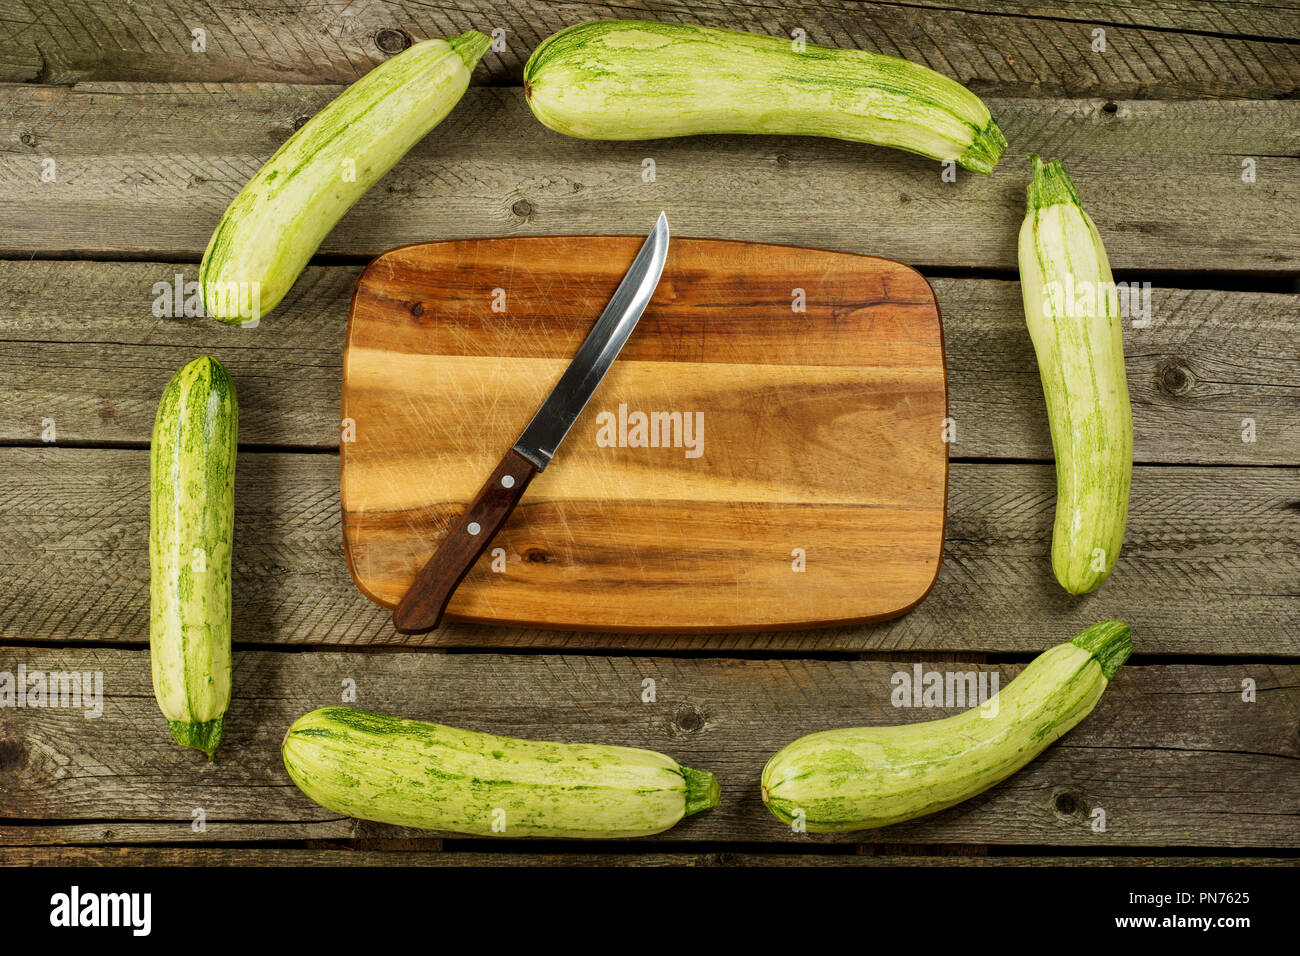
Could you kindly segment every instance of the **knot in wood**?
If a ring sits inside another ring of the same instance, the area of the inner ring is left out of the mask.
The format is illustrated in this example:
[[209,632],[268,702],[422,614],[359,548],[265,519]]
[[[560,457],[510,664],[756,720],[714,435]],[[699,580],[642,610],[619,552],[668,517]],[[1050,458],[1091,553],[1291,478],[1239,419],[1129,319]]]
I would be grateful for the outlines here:
[[17,739],[0,739],[0,771],[20,768],[25,762],[26,749],[22,741]]
[[1186,394],[1192,389],[1195,383],[1195,379],[1191,369],[1182,359],[1172,359],[1162,364],[1157,371],[1157,377],[1160,389],[1170,395],[1177,396]]
[[383,29],[376,34],[375,42],[380,51],[389,55],[400,53],[412,45],[412,38],[402,29]]
[[1053,809],[1058,816],[1065,818],[1071,818],[1080,815],[1084,810],[1086,802],[1080,792],[1071,790],[1062,790],[1054,793],[1053,798]]
[[700,732],[706,724],[705,714],[698,708],[690,703],[679,708],[673,717],[675,729],[685,734],[694,734]]

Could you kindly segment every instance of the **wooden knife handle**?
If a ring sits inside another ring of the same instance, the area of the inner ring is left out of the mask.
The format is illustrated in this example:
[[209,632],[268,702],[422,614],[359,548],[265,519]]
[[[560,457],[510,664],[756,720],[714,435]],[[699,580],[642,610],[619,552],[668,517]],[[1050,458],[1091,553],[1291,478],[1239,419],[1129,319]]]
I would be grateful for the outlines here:
[[536,465],[512,448],[505,456],[433,555],[420,571],[394,612],[393,620],[396,631],[406,634],[424,633],[437,627],[453,593],[508,519],[529,484],[538,472]]

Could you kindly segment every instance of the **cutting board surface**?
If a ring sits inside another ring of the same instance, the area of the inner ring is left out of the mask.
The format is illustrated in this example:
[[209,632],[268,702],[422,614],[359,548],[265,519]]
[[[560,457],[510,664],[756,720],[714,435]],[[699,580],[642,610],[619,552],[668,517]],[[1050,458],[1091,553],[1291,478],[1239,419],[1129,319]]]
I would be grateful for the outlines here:
[[[446,613],[450,619],[593,630],[673,631],[774,629],[882,619],[907,611],[929,592],[941,558],[946,495],[946,395],[941,326],[933,292],[919,273],[897,262],[850,254],[732,241],[673,239],[661,282],[639,325],[551,464],[532,484],[508,524],[455,593]],[[346,552],[353,579],[369,598],[392,607],[552,388],[603,309],[643,241],[640,237],[555,237],[449,241],[401,247],[376,258],[359,280],[350,317],[343,377],[342,507]]]

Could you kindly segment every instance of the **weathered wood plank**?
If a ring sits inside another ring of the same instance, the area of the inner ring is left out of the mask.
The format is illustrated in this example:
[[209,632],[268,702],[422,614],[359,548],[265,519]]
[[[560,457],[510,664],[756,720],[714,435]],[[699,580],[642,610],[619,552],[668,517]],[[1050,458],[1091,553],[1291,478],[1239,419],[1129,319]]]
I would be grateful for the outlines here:
[[[547,130],[533,119],[517,88],[474,88],[435,134],[420,144],[340,222],[321,248],[323,253],[371,256],[399,244],[443,238],[541,234],[616,234],[640,231],[664,208],[677,235],[770,241],[882,255],[918,266],[1014,269],[1029,150],[1063,154],[1091,213],[1101,226],[1113,267],[1141,279],[1153,271],[1219,270],[1273,273],[1300,270],[1300,160],[1300,103],[1122,103],[1109,113],[1101,101],[999,100],[992,104],[1014,146],[991,177],[962,174],[954,184],[941,181],[941,166],[910,154],[820,139],[737,136],[617,143],[575,140]],[[289,86],[149,86],[111,84],[73,89],[13,86],[0,88],[0,142],[16,142],[0,163],[0,254],[187,258],[197,262],[226,204],[304,117],[319,109],[338,88]],[[1257,162],[1255,183],[1241,182],[1243,155]],[[42,160],[55,159],[56,181],[41,181]],[[655,159],[655,182],[643,181],[645,158]],[[192,136],[195,129],[221,131],[219,136]],[[1207,229],[1206,209],[1222,210]]]
[[685,852],[681,853],[571,853],[364,851],[344,849],[282,849],[207,847],[0,847],[0,866],[118,867],[123,866],[176,867],[232,866],[249,867],[467,867],[471,866],[548,867],[736,867],[826,867],[1048,867],[1071,866],[1100,867],[1271,867],[1300,865],[1300,860],[1285,857],[1129,856],[1011,856],[1000,857],[873,855],[840,852],[788,853]]
[[[330,82],[350,82],[413,38],[450,35],[467,29],[504,30],[504,50],[488,53],[477,73],[482,82],[518,82],[524,61],[542,37],[577,22],[607,16],[699,23],[785,36],[801,28],[810,42],[861,48],[909,58],[961,80],[979,92],[1158,97],[1198,96],[1263,97],[1292,94],[1300,83],[1300,57],[1294,45],[1272,39],[1296,39],[1298,14],[1292,3],[1068,3],[1002,4],[991,2],[866,3],[855,0],[795,0],[778,8],[758,0],[630,0],[617,6],[555,0],[521,6],[497,0],[453,0],[433,6],[413,0],[363,3],[298,4],[282,0],[137,0],[127,6],[99,0],[3,0],[0,13],[0,79],[62,83],[90,79]],[[1094,50],[1093,28],[1105,28],[1105,51]],[[203,30],[204,51],[195,52],[195,29]]]
[[[224,821],[210,832],[178,827],[175,822],[112,821],[87,823],[45,821],[34,824],[0,823],[0,847],[99,846],[130,847],[140,844],[181,844],[198,847],[215,847],[227,844],[271,844],[301,843],[308,847],[333,846],[356,848],[382,841],[382,825],[360,820],[337,818],[323,821],[291,822]],[[408,848],[429,853],[438,852],[445,840],[422,833]],[[384,853],[394,852],[382,846]]]
[[[1132,624],[1140,654],[1300,655],[1300,546],[1295,469],[1137,467],[1125,549],[1116,571],[1097,594],[1074,600],[1056,585],[1047,560],[1056,485],[1051,465],[956,464],[952,467],[944,562],[934,589],[915,611],[888,623],[813,631],[685,635],[594,634],[448,624],[422,640],[450,646],[604,648],[645,651],[708,648],[723,650],[845,651],[928,649],[1032,653],[1108,616],[1122,616]],[[0,640],[144,642],[148,632],[148,451],[10,447],[0,450],[0,514],[4,514],[4,549],[0,549]],[[311,454],[243,453],[237,467],[234,632],[237,642],[331,645],[397,645],[419,640],[394,633],[388,613],[364,598],[348,578],[342,553],[336,456]],[[870,586],[871,568],[863,567],[864,585]]]
[[[155,282],[171,283],[178,272],[191,282],[198,273],[193,264],[0,261],[0,438],[0,442],[34,443],[48,437],[48,421],[53,421],[55,441],[112,444],[149,442],[158,395],[174,370],[200,352],[216,354],[236,376],[241,402],[242,443],[322,449],[338,447],[341,362],[348,305],[360,266],[309,268],[282,307],[256,329],[236,329],[202,318],[160,319],[151,314]],[[1129,387],[1135,410],[1135,457],[1139,462],[1300,465],[1300,351],[1294,344],[1296,298],[1290,295],[1153,288],[1149,328],[1126,328]],[[932,280],[944,319],[950,413],[957,423],[952,457],[1051,460],[1052,454],[1032,345],[1025,330],[1019,287],[1015,282],[940,278]],[[1244,419],[1255,421],[1255,442],[1242,441]]]
[[901,0],[907,5],[943,10],[957,9],[974,12],[1038,17],[1100,25],[1142,26],[1177,32],[1200,32],[1231,36],[1300,39],[1300,4],[1293,0],[1019,0],[1011,11],[1003,0]]
[[[355,681],[358,706],[516,736],[593,741],[648,747],[718,774],[724,802],[712,811],[692,816],[657,840],[808,843],[1003,844],[1011,845],[1300,847],[1300,667],[1272,665],[1126,667],[1118,674],[1094,713],[1056,746],[1002,785],[942,814],[875,831],[827,837],[791,833],[763,808],[755,783],[767,756],[796,736],[827,727],[931,719],[952,710],[893,707],[891,678],[908,664],[804,660],[756,661],[614,657],[237,652],[234,696],[221,752],[214,764],[173,744],[152,698],[147,651],[3,648],[4,670],[102,672],[104,712],[96,719],[72,709],[16,709],[6,713],[0,736],[0,783],[6,819],[15,822],[107,820],[173,824],[176,840],[192,840],[194,811],[203,810],[209,840],[219,840],[223,821],[322,822],[338,818],[297,792],[283,771],[277,746],[290,722],[308,709],[338,701],[344,681]],[[420,836],[417,832],[379,826],[376,832],[392,837]],[[655,681],[656,702],[642,703],[644,679]],[[1105,810],[1105,833],[1093,831],[1094,809]],[[1243,703],[1242,686],[1253,680],[1257,699]],[[1019,666],[997,667],[1004,686]]]

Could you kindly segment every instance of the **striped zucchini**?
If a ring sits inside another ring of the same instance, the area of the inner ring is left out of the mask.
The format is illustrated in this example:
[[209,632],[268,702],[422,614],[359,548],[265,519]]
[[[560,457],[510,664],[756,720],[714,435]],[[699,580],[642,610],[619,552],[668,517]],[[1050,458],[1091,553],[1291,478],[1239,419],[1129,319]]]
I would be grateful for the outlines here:
[[316,803],[345,815],[392,824],[484,836],[568,838],[644,837],[671,828],[684,817],[719,804],[719,788],[713,773],[683,767],[659,752],[616,746],[541,742],[504,737],[340,707],[325,707],[299,718],[288,731],[282,746],[283,761],[293,782]]
[[409,150],[449,113],[467,90],[471,72],[490,44],[489,38],[474,30],[451,38],[424,40],[364,75],[296,132],[243,188],[225,212],[209,242],[199,272],[207,314],[236,324],[268,313],[281,301],[328,233],[353,204]]
[[858,50],[828,48],[744,32],[681,24],[632,21],[591,21],[568,28],[544,40],[533,52],[524,70],[525,95],[534,114],[544,125],[567,135],[587,139],[630,140],[717,133],[813,135],[899,148],[938,160],[952,160],[975,172],[990,173],[1007,143],[984,103],[960,84],[928,68],[906,60]]
[[1016,772],[1091,712],[1112,677],[1131,652],[1130,629],[1123,621],[1111,620],[1090,627],[1071,640],[1042,653],[985,705],[939,720],[895,726],[840,729],[811,734],[789,744],[769,760],[762,774],[762,799],[779,819],[789,824],[799,818],[810,833],[844,832],[885,826],[942,810],[976,795]]
[[225,368],[213,358],[201,357],[181,368],[166,386],[157,410],[150,451],[150,640],[153,684],[157,701],[177,743],[204,751],[211,760],[220,740],[231,695],[231,560],[234,518],[234,479],[238,418],[235,388]]
[[1120,313],[1116,288],[1098,229],[1082,207],[1077,193],[1060,160],[1047,163],[1031,154],[1033,180],[1028,189],[1027,213],[1019,234],[1019,266],[1026,319],[1037,357],[1056,461],[1057,497],[1052,546],[1052,566],[1058,582],[1073,595],[1090,592],[1100,586],[1114,567],[1121,550],[1129,502],[1133,449],[1132,418],[1126,381]]

